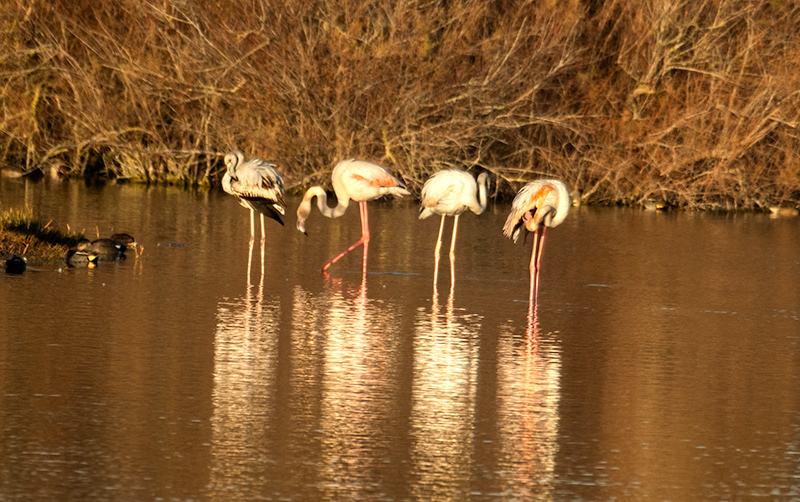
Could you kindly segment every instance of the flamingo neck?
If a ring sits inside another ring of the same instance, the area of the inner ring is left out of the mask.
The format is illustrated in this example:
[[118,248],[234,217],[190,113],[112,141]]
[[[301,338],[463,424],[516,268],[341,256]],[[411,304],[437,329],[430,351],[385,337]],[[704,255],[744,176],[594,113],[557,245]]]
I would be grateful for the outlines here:
[[301,203],[297,211],[297,229],[305,233],[305,220],[310,216],[312,199],[317,197],[317,206],[322,215],[328,218],[336,218],[341,216],[345,213],[350,201],[349,197],[344,197],[338,198],[338,205],[330,208],[327,204],[327,194],[320,186],[315,186],[310,188],[305,194]]
[[476,214],[481,214],[485,211],[488,202],[487,197],[488,188],[489,182],[487,173],[481,173],[478,177],[477,182],[478,186],[477,203],[477,207],[471,207],[470,209]]

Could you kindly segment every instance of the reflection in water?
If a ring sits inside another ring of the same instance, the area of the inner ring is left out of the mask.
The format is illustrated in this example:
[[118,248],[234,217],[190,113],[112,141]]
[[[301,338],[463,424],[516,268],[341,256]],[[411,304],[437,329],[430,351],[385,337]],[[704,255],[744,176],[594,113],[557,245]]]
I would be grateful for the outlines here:
[[440,312],[435,288],[430,316],[423,309],[419,309],[415,328],[411,418],[410,422],[412,443],[411,457],[413,478],[412,491],[416,500],[465,500],[470,492],[470,478],[474,463],[473,452],[480,324],[478,316],[455,315],[453,303],[453,290],[451,289],[444,312]]
[[270,387],[277,367],[278,305],[264,300],[264,244],[262,240],[261,250],[262,264],[260,280],[254,296],[255,285],[250,284],[250,264],[248,259],[248,273],[246,290],[244,298],[220,300],[217,311],[217,323],[214,342],[214,383],[212,395],[213,410],[212,423],[212,456],[210,488],[212,493],[225,496],[233,486],[253,483],[253,473],[263,470],[264,460],[253,454],[252,445],[261,443],[268,433],[268,427],[265,421],[272,407]]
[[[30,207],[34,216],[77,230],[129,230],[151,249],[137,262],[102,263],[94,269],[36,265],[20,276],[0,276],[0,500],[54,500],[127,498],[185,500],[645,500],[799,499],[797,474],[800,470],[800,362],[800,270],[797,221],[754,214],[650,213],[582,208],[551,236],[559,252],[547,255],[538,315],[523,319],[530,284],[517,265],[532,252],[496,238],[508,206],[498,202],[483,217],[461,221],[476,243],[462,249],[457,299],[443,284],[432,313],[430,275],[367,274],[368,289],[353,255],[353,273],[336,268],[340,280],[327,279],[300,263],[324,263],[348,231],[325,224],[319,239],[308,240],[298,232],[275,232],[262,282],[255,250],[247,276],[239,205],[220,193],[120,186],[99,190],[72,183],[55,186],[18,184],[0,177],[0,200],[5,208]],[[400,271],[430,273],[430,253],[420,243],[435,239],[435,227],[418,226],[416,206],[395,204],[375,210],[376,236],[370,253],[375,265]],[[236,266],[233,282],[219,268]]]
[[[392,314],[385,305],[375,304],[367,296],[367,274],[362,274],[360,286],[356,286],[344,279],[324,275],[328,289],[324,297],[314,302],[306,301],[306,294],[297,294],[304,300],[295,302],[297,326],[312,322],[302,331],[319,333],[325,348],[321,353],[321,381],[319,410],[320,456],[318,471],[318,485],[325,499],[336,500],[359,498],[374,495],[379,488],[373,480],[379,478],[392,445],[386,421],[391,415],[396,378],[391,358],[395,350],[389,345],[394,328]],[[320,307],[327,312],[317,312]]]
[[535,308],[529,318],[527,335],[524,343],[510,333],[500,337],[498,349],[498,434],[501,447],[498,469],[500,476],[501,491],[510,499],[526,499],[531,496],[538,500],[552,499],[554,493],[555,473],[555,459],[558,437],[561,366],[561,357],[558,349],[549,337],[540,333]]

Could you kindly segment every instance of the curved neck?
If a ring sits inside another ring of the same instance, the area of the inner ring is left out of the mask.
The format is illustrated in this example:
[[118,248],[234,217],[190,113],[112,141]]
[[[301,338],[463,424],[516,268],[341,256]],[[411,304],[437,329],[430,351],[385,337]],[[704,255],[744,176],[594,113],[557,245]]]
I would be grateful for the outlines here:
[[470,209],[476,214],[481,214],[485,211],[488,202],[487,198],[487,194],[489,185],[488,174],[484,172],[479,175],[477,181],[478,188],[477,201],[477,207]]
[[327,193],[318,185],[307,190],[297,211],[297,229],[305,233],[305,220],[309,217],[311,210],[311,203],[313,198],[317,196],[317,206],[323,216],[330,218],[336,218],[344,214],[349,204],[349,197],[338,198],[338,205],[332,208],[327,206]]
[[311,201],[314,197],[317,197],[317,206],[322,215],[328,218],[336,218],[343,215],[349,205],[349,198],[345,197],[338,198],[338,204],[334,207],[329,207],[327,204],[327,194],[320,186],[316,186],[309,189],[304,196],[301,206],[305,205],[309,207],[309,213]]
[[230,169],[224,175],[221,181],[221,185],[223,189],[223,191],[229,194],[233,195],[233,192],[231,184],[231,180]]

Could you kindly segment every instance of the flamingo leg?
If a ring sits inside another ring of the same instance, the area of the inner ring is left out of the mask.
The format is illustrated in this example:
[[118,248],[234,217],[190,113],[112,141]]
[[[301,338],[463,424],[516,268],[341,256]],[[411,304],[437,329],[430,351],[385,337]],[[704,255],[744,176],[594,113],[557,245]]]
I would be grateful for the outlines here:
[[250,211],[250,227],[251,231],[250,238],[251,244],[254,240],[255,238],[255,227],[254,216],[255,212],[252,208]]
[[365,244],[364,263],[364,268],[366,268],[367,251],[366,251],[369,240],[369,233],[367,216],[366,201],[361,202],[359,202],[361,219],[362,237],[355,243],[338,255],[323,267],[323,271],[327,271],[331,266],[348,253],[360,245]]
[[261,234],[261,242],[263,243],[265,240],[265,223],[264,214],[260,213]]
[[531,274],[531,278],[529,302],[529,309],[533,309],[538,300],[540,265],[545,239],[546,227],[542,227],[540,236],[537,229],[534,233],[534,241],[532,251],[530,267]]
[[366,244],[370,239],[370,234],[368,220],[367,202],[362,200],[359,204],[362,220],[362,238]]
[[261,257],[261,279],[263,284],[264,273],[265,271],[265,222],[264,215],[260,213],[261,235],[260,245]]
[[542,227],[542,231],[541,236],[539,242],[539,247],[537,256],[536,261],[536,277],[535,294],[535,298],[538,302],[539,281],[540,275],[540,263],[544,247],[546,228],[548,227]]
[[365,277],[367,269],[368,248],[370,237],[368,219],[367,204],[366,200],[359,203],[360,212],[362,220],[362,231],[363,251],[362,276]]
[[254,239],[251,238],[251,239],[249,243],[248,264],[247,269],[247,280],[248,288],[250,285],[251,272],[252,258],[254,242]]
[[434,257],[435,259],[434,284],[434,289],[437,283],[441,244],[442,244],[442,236],[445,219],[446,215],[443,214],[441,218],[440,228],[438,234]]
[[535,292],[535,288],[538,278],[538,273],[536,257],[537,257],[537,250],[539,243],[538,230],[537,228],[534,232],[531,260],[529,265],[530,275],[529,307],[529,311],[533,309],[536,302]]
[[261,278],[263,283],[263,278],[265,271],[265,245],[264,222],[264,218],[261,214],[261,219],[262,231],[260,244],[261,260]]
[[454,285],[455,277],[455,246],[457,235],[458,223],[460,215],[456,214],[454,218],[454,225],[453,227],[451,243],[449,255],[451,268],[451,292]]

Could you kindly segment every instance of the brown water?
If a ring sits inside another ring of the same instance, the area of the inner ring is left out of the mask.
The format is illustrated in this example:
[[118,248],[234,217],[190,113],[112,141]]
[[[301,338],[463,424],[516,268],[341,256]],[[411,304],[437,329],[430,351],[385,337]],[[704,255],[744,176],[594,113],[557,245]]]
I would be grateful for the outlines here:
[[143,256],[92,268],[36,267],[19,276],[0,275],[0,500],[420,500],[799,500],[800,492],[800,221],[755,215],[659,214],[629,210],[579,209],[547,237],[536,325],[527,326],[529,242],[515,245],[500,235],[508,205],[493,206],[483,215],[461,217],[454,292],[449,289],[449,266],[445,252],[437,297],[432,295],[432,255],[439,221],[419,221],[413,200],[370,205],[369,274],[362,279],[360,250],[346,257],[324,275],[320,266],[359,237],[358,210],[332,221],[312,213],[306,238],[294,229],[293,214],[283,228],[268,220],[263,277],[257,241],[248,278],[249,214],[227,195],[158,188],[118,187],[91,189],[79,184],[36,184],[0,179],[0,208],[29,206],[39,217],[89,234],[128,231],[144,246]]

